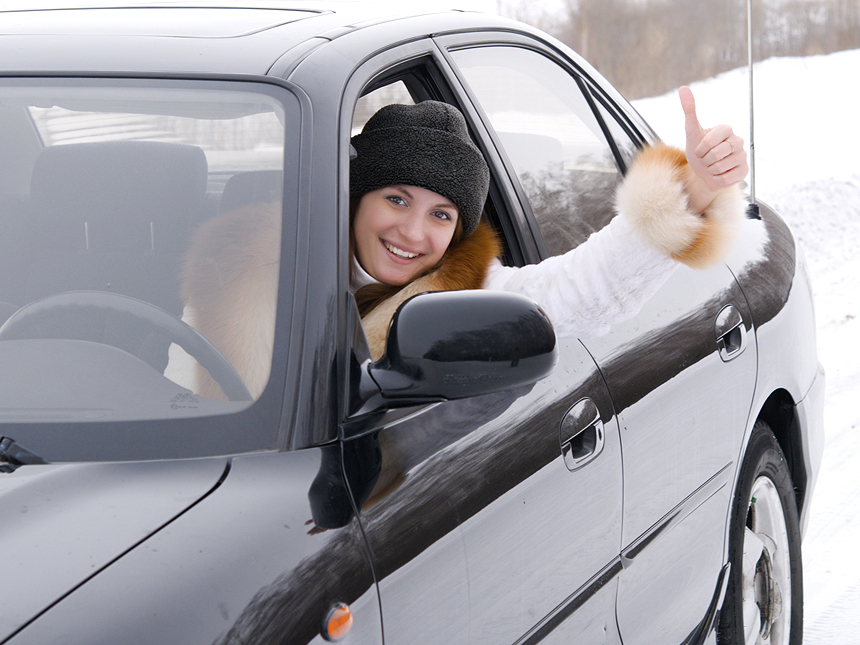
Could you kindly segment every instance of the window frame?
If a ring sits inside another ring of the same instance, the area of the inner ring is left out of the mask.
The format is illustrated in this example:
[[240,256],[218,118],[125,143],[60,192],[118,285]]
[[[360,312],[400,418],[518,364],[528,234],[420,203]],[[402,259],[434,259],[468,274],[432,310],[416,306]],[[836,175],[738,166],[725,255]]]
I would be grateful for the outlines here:
[[[617,102],[609,92],[597,89],[601,85],[591,79],[592,70],[585,63],[581,65],[550,44],[523,33],[511,31],[441,33],[390,46],[362,59],[349,74],[340,94],[338,138],[339,153],[338,182],[339,243],[338,293],[348,295],[338,317],[338,346],[346,351],[339,351],[337,377],[343,386],[338,395],[337,414],[340,423],[348,422],[350,393],[357,385],[357,368],[370,358],[361,341],[361,326],[349,288],[348,244],[349,236],[349,142],[355,109],[359,98],[369,92],[399,80],[405,81],[415,100],[433,99],[449,103],[459,108],[464,115],[472,138],[487,160],[491,176],[487,208],[507,247],[505,262],[517,266],[538,262],[550,256],[521,185],[494,132],[488,127],[486,117],[449,53],[456,49],[480,46],[512,46],[529,48],[547,57],[571,74],[583,92],[586,101],[594,101],[593,91],[600,96],[601,103],[632,132],[639,132],[637,115],[630,115],[618,106],[624,101],[619,94]],[[340,39],[336,43],[345,55],[361,46],[365,35],[360,32]],[[384,413],[382,423],[393,422],[409,413],[409,409]],[[606,139],[611,140],[599,110],[592,105],[592,111]],[[328,57],[320,55],[313,67],[321,70]],[[612,147],[617,160],[620,156],[616,148]],[[627,168],[622,159],[618,168]]]
[[[284,395],[288,366],[295,362],[290,349],[296,321],[303,318],[305,300],[299,265],[281,261],[280,265],[274,349],[270,379],[260,398],[241,410],[220,414],[182,418],[69,422],[65,421],[4,422],[0,434],[11,438],[49,463],[114,461],[138,461],[198,458],[275,450],[279,443],[279,436],[290,430],[283,427],[289,401]],[[296,132],[294,137],[285,136],[283,156],[284,172],[281,244],[281,257],[297,257],[297,227],[303,208],[301,190],[304,163],[295,162],[307,156],[305,140],[310,105],[303,92],[290,83],[277,79],[245,75],[177,74],[77,74],[56,74],[0,75],[0,83],[23,84],[90,84],[100,87],[151,84],[158,87],[198,87],[207,90],[227,89],[264,93],[285,105],[284,133]]]
[[[522,202],[516,198],[508,176],[498,170],[503,167],[496,148],[492,143],[482,120],[449,62],[432,38],[424,38],[416,41],[391,47],[364,62],[352,73],[341,96],[339,132],[341,145],[339,181],[341,200],[339,206],[341,235],[338,256],[341,260],[339,292],[348,294],[349,280],[348,251],[349,229],[349,174],[348,151],[353,117],[358,99],[371,91],[399,80],[404,81],[416,101],[432,99],[452,104],[463,112],[471,136],[487,160],[491,175],[489,193],[485,212],[504,238],[503,245],[506,249],[505,261],[520,265],[539,260],[539,251],[521,208]],[[362,335],[354,300],[350,294],[340,316],[339,329],[340,345],[348,350],[339,354],[338,382],[344,384],[338,403],[338,417],[342,423],[349,423],[349,395],[358,385],[357,367],[369,359],[369,354],[359,339]],[[427,406],[414,407],[384,412],[382,420],[373,421],[378,425],[393,423]]]

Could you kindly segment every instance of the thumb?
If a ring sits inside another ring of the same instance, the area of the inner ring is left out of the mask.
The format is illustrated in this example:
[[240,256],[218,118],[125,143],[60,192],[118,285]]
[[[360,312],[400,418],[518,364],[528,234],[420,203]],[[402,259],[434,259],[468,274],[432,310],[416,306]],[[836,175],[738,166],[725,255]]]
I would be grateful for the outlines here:
[[689,87],[684,86],[679,89],[679,96],[685,116],[685,131],[687,139],[687,149],[694,149],[704,136],[705,131],[699,122],[696,112],[695,100],[692,91]]

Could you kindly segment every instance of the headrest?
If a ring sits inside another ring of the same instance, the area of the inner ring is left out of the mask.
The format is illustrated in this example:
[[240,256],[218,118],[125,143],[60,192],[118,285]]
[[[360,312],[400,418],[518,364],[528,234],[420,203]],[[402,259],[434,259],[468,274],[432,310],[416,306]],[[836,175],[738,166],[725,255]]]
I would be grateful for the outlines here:
[[220,212],[224,213],[238,209],[253,203],[268,203],[281,201],[283,192],[283,172],[274,170],[254,171],[242,172],[232,175],[225,185],[220,204]]
[[171,230],[188,230],[192,216],[202,208],[205,201],[208,167],[205,155],[199,147],[181,144],[141,141],[123,141],[58,145],[45,148],[37,158],[31,182],[31,205],[35,217],[47,228],[92,225],[107,225],[113,234],[123,229],[158,229],[158,235],[167,236]]

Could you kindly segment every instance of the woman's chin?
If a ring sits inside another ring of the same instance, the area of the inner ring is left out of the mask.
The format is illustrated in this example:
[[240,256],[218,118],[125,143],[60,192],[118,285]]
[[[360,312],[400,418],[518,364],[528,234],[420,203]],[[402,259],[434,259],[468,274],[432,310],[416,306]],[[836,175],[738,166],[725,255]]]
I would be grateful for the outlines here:
[[402,286],[408,283],[411,278],[402,276],[383,275],[381,278],[378,278],[380,282],[392,286]]
[[402,267],[391,267],[381,270],[380,275],[376,277],[379,281],[392,286],[402,286],[408,283],[416,277],[422,272],[423,268],[416,265],[408,268]]

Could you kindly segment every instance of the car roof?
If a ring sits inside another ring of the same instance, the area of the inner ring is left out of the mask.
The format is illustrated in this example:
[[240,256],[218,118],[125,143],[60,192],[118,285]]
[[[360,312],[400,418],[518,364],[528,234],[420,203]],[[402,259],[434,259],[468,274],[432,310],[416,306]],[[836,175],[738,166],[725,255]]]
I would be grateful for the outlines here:
[[457,11],[411,11],[382,4],[347,2],[236,2],[228,3],[209,0],[205,2],[157,3],[0,11],[0,74],[43,73],[159,73],[266,74],[285,53],[291,50],[296,57],[312,47],[354,31],[397,22],[397,40],[416,38],[440,30],[479,26],[494,27],[510,26],[512,22],[497,16]]

